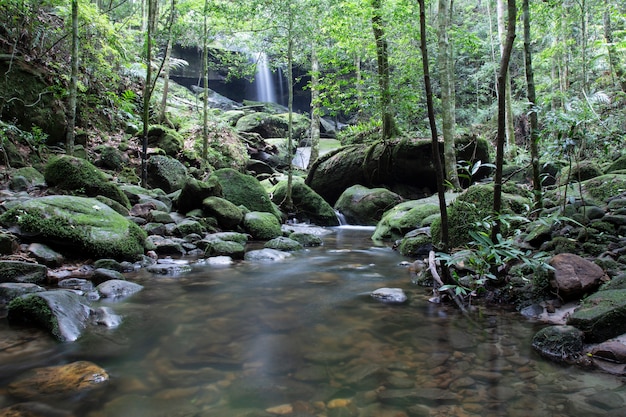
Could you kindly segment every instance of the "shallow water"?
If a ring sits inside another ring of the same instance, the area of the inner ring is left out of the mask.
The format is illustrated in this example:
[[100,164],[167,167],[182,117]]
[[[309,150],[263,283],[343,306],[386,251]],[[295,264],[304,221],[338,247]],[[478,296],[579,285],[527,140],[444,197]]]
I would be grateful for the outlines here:
[[[530,339],[542,325],[525,320],[513,312],[484,311],[466,319],[451,306],[430,304],[428,289],[411,285],[407,269],[399,265],[404,259],[388,248],[372,247],[370,229],[338,228],[324,238],[324,246],[310,249],[278,263],[241,263],[227,267],[195,265],[191,273],[175,278],[152,275],[142,271],[129,278],[146,286],[145,290],[123,301],[103,303],[125,318],[120,328],[91,332],[74,343],[60,344],[32,329],[10,329],[5,320],[0,320],[0,407],[16,402],[6,392],[5,386],[29,368],[89,360],[105,368],[112,378],[106,387],[79,398],[35,399],[81,416],[264,416],[290,412],[292,416],[472,416],[580,416],[625,415],[626,389],[621,378],[548,363],[530,350]],[[401,287],[410,299],[402,306],[385,305],[370,299],[369,292],[381,287]]]

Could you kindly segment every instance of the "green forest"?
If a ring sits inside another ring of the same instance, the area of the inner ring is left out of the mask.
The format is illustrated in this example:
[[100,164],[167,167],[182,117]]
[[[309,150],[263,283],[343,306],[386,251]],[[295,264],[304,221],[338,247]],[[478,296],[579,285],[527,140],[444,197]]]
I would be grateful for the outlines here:
[[236,0],[0,0],[0,416],[200,416],[251,417],[592,416],[620,413],[626,403],[626,125],[626,2],[615,0]]

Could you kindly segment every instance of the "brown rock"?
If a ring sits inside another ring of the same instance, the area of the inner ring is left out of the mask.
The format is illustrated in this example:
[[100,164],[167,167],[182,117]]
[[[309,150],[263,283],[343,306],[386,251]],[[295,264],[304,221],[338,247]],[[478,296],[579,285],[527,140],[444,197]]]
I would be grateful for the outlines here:
[[10,394],[16,397],[24,399],[32,399],[41,398],[41,396],[50,396],[57,397],[70,396],[101,386],[104,382],[108,381],[109,377],[105,370],[90,362],[84,361],[77,361],[69,364],[58,366],[35,368],[16,381],[12,382],[8,388]]
[[549,263],[554,269],[551,279],[551,285],[556,288],[560,297],[564,299],[574,299],[588,293],[596,290],[605,276],[604,271],[597,265],[577,255],[569,253],[562,253],[554,256]]
[[591,349],[590,354],[595,358],[606,360],[611,362],[625,364],[626,362],[626,346],[624,343],[617,341],[606,341],[608,342],[601,343]]

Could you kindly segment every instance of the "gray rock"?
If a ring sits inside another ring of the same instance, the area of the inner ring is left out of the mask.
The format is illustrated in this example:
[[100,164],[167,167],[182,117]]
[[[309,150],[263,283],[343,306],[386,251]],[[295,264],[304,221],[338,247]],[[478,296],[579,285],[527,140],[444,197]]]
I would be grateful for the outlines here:
[[399,288],[388,288],[384,287],[376,290],[371,293],[371,297],[377,300],[385,303],[394,304],[401,304],[407,301],[407,297],[403,290]]
[[246,252],[244,259],[248,261],[271,261],[269,262],[277,261],[281,261],[291,256],[290,253],[277,250],[273,249],[265,248],[267,249],[254,250]]
[[95,269],[92,277],[92,281],[97,285],[109,280],[124,280],[124,276],[119,272],[114,270],[102,268]]
[[626,333],[626,290],[621,289],[619,290],[608,290],[600,291],[586,298],[578,309],[568,318],[567,323],[578,328],[584,332],[586,341],[593,342],[602,342],[625,333]]
[[188,263],[184,262],[169,262],[167,263],[157,263],[153,265],[148,266],[146,269],[148,272],[159,275],[177,276],[186,273],[191,272],[192,268]]
[[129,296],[142,290],[143,286],[136,283],[131,282],[123,280],[117,280],[109,280],[102,283],[95,288],[101,294],[103,298],[117,298]]
[[7,303],[13,299],[20,296],[30,293],[37,292],[46,291],[46,289],[38,285],[31,283],[17,283],[8,282],[4,283],[0,283],[0,302],[4,302]]
[[28,251],[38,262],[46,265],[52,267],[56,267],[62,265],[64,261],[64,257],[59,253],[53,250],[44,244],[38,243],[33,243],[28,246]]
[[48,268],[43,265],[18,261],[0,261],[0,282],[11,282],[42,284],[46,281]]
[[303,247],[298,241],[286,237],[280,236],[270,240],[264,244],[264,248],[268,248],[273,249],[290,252],[293,251],[298,251],[303,249]]
[[361,225],[376,225],[380,220],[385,212],[402,202],[403,198],[397,194],[384,188],[370,188],[360,185],[355,185],[346,189],[341,195],[333,207],[343,214],[348,224]]

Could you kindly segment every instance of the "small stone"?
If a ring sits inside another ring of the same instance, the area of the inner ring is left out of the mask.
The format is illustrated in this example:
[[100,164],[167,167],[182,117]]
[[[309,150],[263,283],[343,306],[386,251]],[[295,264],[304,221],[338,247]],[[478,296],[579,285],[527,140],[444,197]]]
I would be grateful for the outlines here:
[[371,293],[371,297],[377,300],[385,303],[394,304],[401,304],[407,301],[407,297],[403,290],[399,288],[388,288],[380,288],[376,290]]

